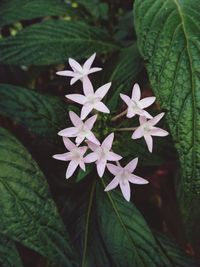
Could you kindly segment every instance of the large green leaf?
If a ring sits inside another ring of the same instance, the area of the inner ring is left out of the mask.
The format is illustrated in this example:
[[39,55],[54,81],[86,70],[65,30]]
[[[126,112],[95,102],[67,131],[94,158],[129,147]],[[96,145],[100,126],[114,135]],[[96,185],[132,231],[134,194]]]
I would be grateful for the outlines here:
[[6,84],[0,84],[0,115],[7,117],[17,124],[22,126],[32,134],[36,135],[47,140],[55,140],[57,135],[58,131],[66,126],[67,110],[67,105],[58,98],[51,96],[43,95],[32,90],[26,89],[22,87],[15,86]]
[[47,184],[43,175],[39,168],[25,148],[7,131],[1,128],[0,131],[0,189],[1,193],[0,200],[0,218],[1,222],[0,227],[0,232],[45,256],[51,261],[64,263],[66,267],[77,266],[74,253],[69,240],[68,235],[60,218],[55,205],[49,193],[49,190]]
[[185,224],[190,237],[196,239],[196,243],[200,244],[199,240],[200,229],[197,225],[200,219],[199,203],[200,203],[200,123],[200,75],[199,71],[200,67],[200,52],[199,48],[200,42],[200,19],[199,15],[200,9],[200,1],[196,0],[156,0],[135,0],[135,23],[140,51],[146,62],[150,80],[154,91],[163,109],[167,110],[167,118],[176,147],[179,155],[182,172],[178,192],[181,209],[184,216]]
[[23,266],[18,252],[14,243],[12,240],[1,234],[0,235],[0,266],[5,267],[21,267]]
[[0,41],[0,62],[7,64],[42,65],[65,62],[69,56],[79,58],[88,56],[95,52],[101,53],[115,50],[119,48],[116,44],[112,43],[107,33],[99,28],[90,26],[82,22],[75,21],[49,20],[26,28],[13,37],[6,38]]
[[49,16],[64,15],[69,14],[70,8],[69,10],[69,5],[68,5],[62,0],[8,0],[1,0],[0,3],[0,27],[17,21],[31,19],[40,17],[45,16]]

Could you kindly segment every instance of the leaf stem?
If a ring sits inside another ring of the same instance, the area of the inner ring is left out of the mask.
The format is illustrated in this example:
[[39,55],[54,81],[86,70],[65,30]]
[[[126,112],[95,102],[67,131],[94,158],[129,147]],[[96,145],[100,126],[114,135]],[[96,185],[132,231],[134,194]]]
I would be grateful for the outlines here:
[[127,109],[125,110],[112,118],[111,121],[115,121],[123,116],[127,113]]
[[120,128],[113,130],[116,131],[133,131],[137,129],[139,127],[131,127],[129,128]]

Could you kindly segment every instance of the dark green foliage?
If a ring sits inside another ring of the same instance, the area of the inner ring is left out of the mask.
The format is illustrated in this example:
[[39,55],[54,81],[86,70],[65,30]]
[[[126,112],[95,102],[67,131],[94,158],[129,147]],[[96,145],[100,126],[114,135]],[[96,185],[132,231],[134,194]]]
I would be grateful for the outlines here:
[[181,208],[184,216],[185,226],[190,238],[200,245],[199,240],[195,240],[200,233],[200,228],[195,225],[200,219],[199,205],[200,199],[200,136],[199,132],[200,122],[200,101],[200,93],[199,88],[200,84],[199,67],[199,44],[200,40],[198,32],[200,25],[199,15],[200,9],[200,2],[197,0],[188,1],[168,0],[151,1],[136,0],[135,5],[135,24],[138,37],[138,44],[142,55],[146,61],[150,80],[154,91],[163,109],[167,111],[167,119],[179,156],[182,168],[181,176],[179,182],[178,194]]

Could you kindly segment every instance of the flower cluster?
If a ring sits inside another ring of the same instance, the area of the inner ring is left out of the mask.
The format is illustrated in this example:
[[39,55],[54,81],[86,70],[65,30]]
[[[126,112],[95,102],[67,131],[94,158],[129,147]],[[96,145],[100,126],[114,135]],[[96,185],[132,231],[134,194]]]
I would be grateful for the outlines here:
[[[124,167],[121,166],[119,162],[122,158],[121,156],[115,153],[112,149],[114,138],[114,133],[110,133],[101,143],[97,138],[92,130],[97,119],[97,114],[87,118],[90,113],[94,110],[105,113],[110,113],[109,109],[102,101],[109,90],[111,86],[111,82],[107,83],[95,90],[88,76],[90,74],[101,70],[101,68],[95,67],[91,67],[95,58],[96,54],[94,54],[81,66],[78,62],[73,59],[69,58],[69,65],[71,66],[72,70],[61,71],[57,72],[58,75],[72,77],[70,83],[71,85],[79,80],[82,82],[83,90],[83,94],[69,94],[65,97],[75,102],[82,105],[80,117],[74,112],[70,110],[69,116],[73,126],[62,130],[57,134],[63,137],[64,144],[68,152],[61,154],[57,154],[53,156],[56,159],[64,161],[69,161],[68,167],[66,173],[66,179],[70,178],[74,173],[78,166],[85,172],[85,164],[87,164],[95,162],[99,177],[102,177],[106,168],[114,175],[114,179],[109,183],[105,189],[107,191],[114,189],[119,185],[125,200],[130,201],[130,183],[139,184],[148,184],[147,180],[134,174],[133,173],[138,163],[138,158],[133,159]],[[137,139],[143,137],[150,152],[153,150],[153,141],[152,136],[164,136],[168,135],[168,132],[155,126],[165,114],[161,113],[154,117],[152,117],[145,109],[154,103],[156,99],[155,97],[148,97],[141,99],[141,93],[139,85],[135,84],[133,88],[131,97],[120,93],[120,96],[127,106],[127,109],[112,119],[114,121],[123,115],[125,115],[129,118],[131,118],[138,114],[139,118],[140,126],[133,129],[132,139]],[[74,143],[68,138],[75,138]],[[107,162],[116,162],[116,164],[112,164]],[[80,145],[85,141],[85,145]]]

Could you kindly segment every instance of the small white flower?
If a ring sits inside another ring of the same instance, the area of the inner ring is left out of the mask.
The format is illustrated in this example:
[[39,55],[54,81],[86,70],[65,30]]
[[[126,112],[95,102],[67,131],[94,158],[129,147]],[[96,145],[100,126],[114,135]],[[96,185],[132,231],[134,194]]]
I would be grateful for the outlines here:
[[153,140],[152,136],[158,136],[163,137],[168,135],[169,133],[166,131],[160,128],[156,127],[154,127],[162,118],[164,115],[164,113],[160,113],[160,114],[149,120],[148,120],[144,117],[141,116],[139,117],[140,125],[134,132],[132,136],[133,139],[138,139],[142,137],[144,137],[146,143],[150,152],[152,152],[153,148]]
[[83,65],[82,67],[75,59],[69,58],[69,64],[71,67],[73,71],[66,70],[64,71],[58,71],[56,74],[63,76],[73,77],[70,82],[71,85],[73,85],[76,81],[81,80],[85,77],[86,77],[90,74],[102,70],[102,68],[98,68],[98,67],[91,68],[91,66],[96,56],[96,53],[94,53],[91,57],[87,59]]
[[134,117],[136,115],[144,116],[149,119],[153,117],[148,113],[148,112],[143,109],[146,108],[153,104],[153,102],[157,99],[154,97],[148,97],[141,99],[141,91],[139,85],[136,83],[133,88],[132,93],[132,97],[130,98],[129,96],[122,94],[120,94],[120,96],[127,105],[128,106],[127,117],[130,118]]

